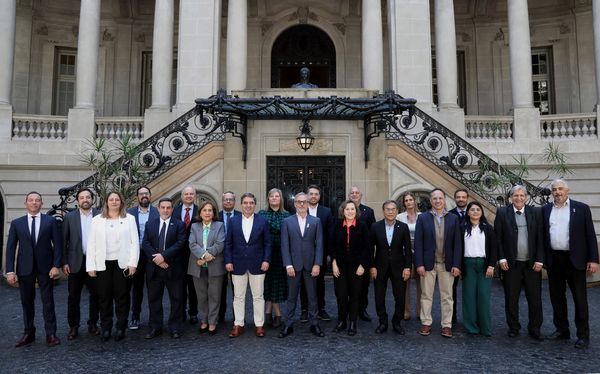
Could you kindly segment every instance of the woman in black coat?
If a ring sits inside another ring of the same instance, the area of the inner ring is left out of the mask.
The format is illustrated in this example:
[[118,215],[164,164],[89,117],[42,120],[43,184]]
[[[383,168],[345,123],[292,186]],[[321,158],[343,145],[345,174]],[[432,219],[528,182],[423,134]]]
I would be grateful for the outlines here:
[[334,280],[334,285],[338,308],[338,322],[334,330],[336,332],[344,331],[348,326],[348,335],[356,335],[356,323],[359,306],[359,299],[362,281],[362,277],[368,276],[366,270],[371,268],[372,256],[369,235],[369,230],[365,224],[358,221],[359,210],[355,203],[349,200],[341,204],[339,212],[340,219],[334,227],[334,244],[331,255]]

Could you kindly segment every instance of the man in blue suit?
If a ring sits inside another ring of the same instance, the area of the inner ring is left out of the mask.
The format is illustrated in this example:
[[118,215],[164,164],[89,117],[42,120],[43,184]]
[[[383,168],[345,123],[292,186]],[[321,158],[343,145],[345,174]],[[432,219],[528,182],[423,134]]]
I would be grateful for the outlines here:
[[[223,209],[219,212],[218,216],[218,220],[224,223],[225,233],[227,232],[228,225],[229,221],[233,216],[237,216],[243,214],[239,211],[235,210],[236,196],[234,192],[230,191],[225,191],[222,196],[222,205]],[[227,306],[227,292],[228,284],[230,281],[230,274],[226,274],[223,278],[223,282],[221,294],[221,300],[219,312],[219,317],[218,322],[220,323],[224,322]],[[233,286],[232,289],[233,292]]]
[[249,283],[253,299],[253,311],[255,326],[255,336],[264,338],[265,334],[264,326],[265,304],[263,294],[265,273],[268,269],[271,258],[271,242],[269,226],[267,219],[254,213],[256,205],[256,197],[251,193],[246,193],[241,196],[242,215],[232,217],[227,230],[224,252],[226,270],[232,273],[232,281],[234,289],[234,325],[228,337],[235,338],[244,333],[245,302],[247,287]]
[[316,336],[324,338],[324,334],[320,328],[317,317],[318,307],[316,287],[317,281],[323,262],[323,244],[322,225],[320,219],[308,214],[308,202],[307,195],[302,192],[295,195],[294,204],[297,213],[284,219],[281,229],[281,248],[283,264],[286,268],[288,279],[288,298],[286,304],[287,311],[283,327],[279,335],[280,338],[286,337],[293,332],[293,325],[297,301],[300,288],[301,279],[303,278],[308,298],[308,318],[311,324],[310,331]]
[[445,206],[445,195],[442,189],[436,188],[431,191],[430,196],[432,210],[418,216],[416,224],[414,245],[415,267],[421,278],[421,286],[422,290],[420,319],[422,324],[419,333],[424,336],[430,335],[431,331],[432,318],[431,313],[433,297],[436,279],[439,285],[442,319],[441,323],[442,327],[441,335],[445,337],[452,338],[452,320],[453,304],[452,289],[454,278],[460,276],[463,252],[459,226],[459,217],[446,211]]
[[[8,284],[13,285],[19,282],[21,300],[24,318],[24,336],[16,343],[16,347],[26,346],[35,340],[34,316],[35,312],[35,284],[37,279],[41,293],[46,334],[46,341],[49,346],[59,345],[60,341],[56,335],[56,321],[53,292],[53,280],[58,277],[62,259],[62,239],[59,226],[54,218],[40,213],[43,204],[41,195],[36,192],[31,192],[26,195],[25,204],[28,214],[12,221],[9,232],[6,251],[6,276]],[[17,244],[19,248],[17,257],[15,258]],[[15,259],[17,263],[15,273]]]
[[586,283],[586,273],[593,274],[597,271],[599,259],[597,241],[589,206],[569,198],[569,188],[566,181],[558,179],[551,183],[553,202],[542,207],[544,225],[546,256],[546,263],[551,301],[553,308],[553,320],[556,330],[549,338],[557,340],[570,340],[570,335],[567,308],[566,291],[567,283],[572,294],[575,306],[575,322],[577,334],[576,348],[583,349],[589,347],[589,316]]
[[[140,325],[141,306],[143,301],[144,287],[146,280],[146,266],[148,259],[141,249],[140,253],[137,270],[133,277],[131,296],[131,319],[128,326],[129,330],[137,330]],[[150,220],[157,219],[159,215],[158,209],[151,205],[151,192],[150,188],[144,185],[139,187],[137,191],[138,206],[129,208],[127,212],[135,217],[136,222],[138,229],[140,248],[143,240],[146,223]]]
[[181,333],[182,297],[182,280],[185,273],[183,263],[187,264],[187,257],[183,257],[183,248],[186,238],[186,228],[183,222],[172,216],[173,210],[173,204],[171,198],[162,198],[159,202],[159,211],[160,217],[149,220],[146,224],[142,247],[147,259],[146,270],[146,279],[147,279],[150,331],[144,338],[151,339],[161,334],[163,325],[163,308],[162,304],[164,288],[166,287],[169,295],[170,311],[168,322],[171,338],[179,338]]

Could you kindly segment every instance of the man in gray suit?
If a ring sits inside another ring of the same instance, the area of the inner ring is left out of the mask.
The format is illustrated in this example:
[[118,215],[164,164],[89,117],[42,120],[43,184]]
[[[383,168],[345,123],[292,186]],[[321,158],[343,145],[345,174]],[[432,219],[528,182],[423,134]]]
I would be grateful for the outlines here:
[[308,214],[307,195],[302,192],[295,195],[294,203],[297,214],[286,218],[282,223],[281,232],[281,248],[283,261],[288,277],[288,298],[286,303],[287,311],[284,322],[284,326],[279,335],[281,339],[293,333],[293,325],[297,301],[302,277],[304,278],[308,300],[309,320],[311,324],[310,330],[315,336],[324,337],[323,333],[319,326],[317,316],[318,310],[316,290],[316,280],[319,274],[323,258],[323,244],[322,227],[320,219]]
[[83,285],[87,287],[89,294],[89,318],[87,322],[89,334],[99,335],[100,331],[97,326],[99,315],[99,302],[95,284],[96,280],[87,274],[85,264],[88,234],[91,228],[92,217],[98,214],[99,210],[92,207],[94,195],[90,189],[84,188],[77,192],[76,196],[78,209],[70,212],[65,216],[62,224],[63,250],[63,271],[68,278],[68,310],[67,315],[69,327],[68,340],[73,340],[77,338],[80,325],[80,302]]

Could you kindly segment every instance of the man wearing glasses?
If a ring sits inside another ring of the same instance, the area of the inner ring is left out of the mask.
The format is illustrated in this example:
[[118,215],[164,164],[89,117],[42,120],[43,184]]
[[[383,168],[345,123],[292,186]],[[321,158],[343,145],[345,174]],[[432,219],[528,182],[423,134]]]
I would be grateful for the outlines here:
[[[227,229],[228,225],[230,219],[237,215],[241,215],[241,211],[235,210],[236,196],[232,191],[226,191],[222,196],[222,205],[223,209],[218,213],[218,219],[224,223],[225,233],[227,233]],[[230,280],[230,272],[223,279],[223,285],[221,293],[221,302],[219,312],[219,318],[218,322],[220,323],[224,322],[227,306],[227,287]]]

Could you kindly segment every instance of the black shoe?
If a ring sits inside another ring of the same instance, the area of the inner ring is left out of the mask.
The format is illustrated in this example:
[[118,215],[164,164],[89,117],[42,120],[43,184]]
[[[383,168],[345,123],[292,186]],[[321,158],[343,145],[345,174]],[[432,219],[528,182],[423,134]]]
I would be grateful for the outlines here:
[[541,333],[536,332],[532,332],[530,331],[528,335],[529,335],[529,337],[536,341],[540,342],[544,340],[544,338],[539,334]]
[[176,330],[172,330],[170,334],[171,338],[175,339],[179,339],[181,336],[181,334]]
[[356,322],[354,321],[350,321],[352,322],[349,322],[348,332],[346,333],[350,336],[352,336],[356,335],[357,330],[356,329]]
[[338,321],[338,322],[335,328],[334,326],[333,332],[342,332],[346,330],[347,326],[346,321]]
[[200,327],[199,329],[199,333],[202,334],[206,333],[210,330],[208,330],[208,325],[204,327]]
[[100,335],[101,331],[100,330],[97,326],[96,323],[89,323],[88,326],[88,330],[89,334],[93,335],[95,336]]
[[190,325],[194,325],[198,323],[198,320],[197,316],[190,316],[189,321]]
[[317,318],[323,321],[331,321],[331,318],[325,310],[326,309],[321,309],[318,313]]
[[405,335],[405,331],[401,324],[402,323],[397,322],[393,322],[392,325],[393,329],[397,334],[401,335]]
[[517,337],[519,335],[519,331],[517,330],[511,330],[513,329],[509,330],[507,335],[509,336],[507,337],[513,338]]
[[307,310],[303,310],[301,311],[300,322],[304,323],[308,322],[308,312]]
[[106,342],[110,340],[111,338],[111,330],[102,330],[101,339],[102,342]]
[[384,333],[388,330],[388,325],[389,324],[380,322],[378,326],[375,330],[375,333],[379,334]]
[[587,349],[589,346],[589,339],[585,338],[581,339],[578,339],[575,344],[575,348],[580,349]]
[[318,337],[324,337],[325,335],[321,329],[318,325],[313,325],[311,326],[310,327],[310,332],[314,335]]
[[115,338],[114,336],[115,341],[120,341],[124,339],[125,337],[125,330],[123,329],[117,329],[116,331]]
[[67,336],[67,339],[70,341],[76,339],[78,336],[78,327],[71,327]]
[[284,338],[293,333],[293,326],[285,326],[284,324],[284,326],[281,330],[278,336],[280,338]]
[[209,336],[213,336],[217,334],[217,328],[213,329],[215,330],[208,330],[208,334]]
[[367,311],[365,310],[361,310],[358,315],[361,320],[367,322],[371,322],[372,320]]
[[158,336],[162,335],[162,329],[151,329],[149,333],[145,335],[144,339],[152,339]]
[[570,338],[570,333],[569,331],[563,332],[561,332],[557,330],[550,335],[549,334],[548,339],[555,340],[569,340]]

